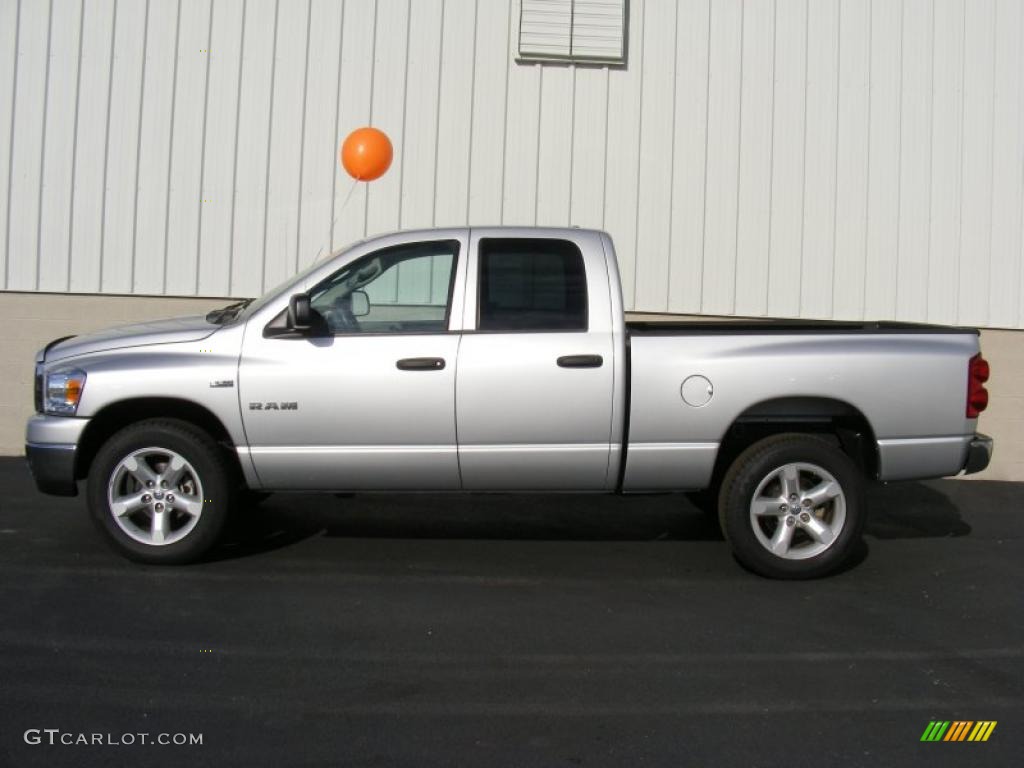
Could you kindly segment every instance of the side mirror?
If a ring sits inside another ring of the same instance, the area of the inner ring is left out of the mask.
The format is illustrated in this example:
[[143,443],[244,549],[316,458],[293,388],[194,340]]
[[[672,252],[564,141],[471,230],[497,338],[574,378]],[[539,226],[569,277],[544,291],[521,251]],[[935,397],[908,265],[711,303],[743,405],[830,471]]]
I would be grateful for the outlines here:
[[290,296],[287,314],[287,325],[289,330],[298,331],[310,331],[313,325],[313,318],[309,295],[305,293],[300,293]]
[[370,310],[370,303],[369,298],[366,292],[361,290],[355,290],[350,295],[350,305],[353,316],[358,317],[363,317],[369,314]]

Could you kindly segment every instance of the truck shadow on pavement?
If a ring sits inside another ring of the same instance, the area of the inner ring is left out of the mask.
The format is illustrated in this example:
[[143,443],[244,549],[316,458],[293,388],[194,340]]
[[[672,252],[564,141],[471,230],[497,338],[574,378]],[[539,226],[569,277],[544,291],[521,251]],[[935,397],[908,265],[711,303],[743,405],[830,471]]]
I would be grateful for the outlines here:
[[[469,494],[462,495],[364,494],[340,497],[329,494],[275,494],[260,505],[239,512],[223,546],[210,559],[218,560],[255,555],[289,546],[315,536],[347,538],[400,539],[560,541],[723,541],[716,517],[696,508],[681,494],[625,497],[569,494]],[[866,494],[869,512],[864,535],[876,539],[905,539],[967,536],[971,532],[958,507],[941,488],[944,481],[871,486]]]
[[890,485],[878,484],[868,487],[867,504],[869,512],[865,527],[865,534],[876,539],[900,539],[958,537],[970,535],[972,529],[963,519],[959,507],[941,488],[953,483],[963,486],[965,481],[946,481],[894,483]]
[[648,541],[663,540],[722,541],[722,536],[716,520],[694,508],[681,494],[634,497],[570,494],[362,494],[339,497],[329,494],[275,494],[261,505],[239,515],[216,559],[243,556],[277,549],[314,536],[346,538],[395,539],[562,541]]

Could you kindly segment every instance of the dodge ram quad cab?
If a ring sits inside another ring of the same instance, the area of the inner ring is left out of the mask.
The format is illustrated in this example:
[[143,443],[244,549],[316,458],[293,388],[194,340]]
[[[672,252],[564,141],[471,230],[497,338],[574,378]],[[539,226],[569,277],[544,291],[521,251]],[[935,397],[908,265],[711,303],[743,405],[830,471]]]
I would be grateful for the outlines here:
[[754,572],[774,578],[824,576],[850,563],[865,524],[865,482],[939,477],[983,470],[991,459],[992,439],[976,433],[977,418],[987,403],[988,370],[974,329],[893,323],[772,320],[626,322],[613,243],[606,233],[581,229],[477,227],[400,232],[360,242],[312,266],[259,299],[237,302],[203,316],[157,321],[51,342],[35,358],[35,408],[27,426],[26,453],[38,486],[46,494],[75,495],[83,478],[91,517],[117,550],[138,562],[179,563],[200,559],[217,541],[230,514],[244,514],[253,495],[279,491],[582,492],[605,493],[700,492],[698,500],[715,510],[737,560]]

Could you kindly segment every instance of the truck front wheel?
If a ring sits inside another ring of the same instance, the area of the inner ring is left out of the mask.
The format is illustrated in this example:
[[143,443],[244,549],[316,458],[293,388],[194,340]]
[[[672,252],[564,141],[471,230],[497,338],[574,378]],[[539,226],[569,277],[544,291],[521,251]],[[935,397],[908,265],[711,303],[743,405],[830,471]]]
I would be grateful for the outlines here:
[[195,561],[208,552],[219,539],[233,501],[232,473],[223,452],[208,434],[191,424],[176,419],[152,419],[129,426],[113,435],[99,450],[89,471],[87,499],[92,518],[117,551],[135,561],[158,564],[175,564]]
[[860,541],[864,520],[863,480],[859,468],[838,447],[818,437],[798,434],[782,434],[763,439],[746,449],[735,461],[726,473],[719,502],[719,517],[722,530],[741,564],[760,575],[786,579],[816,578],[839,570],[850,562]]

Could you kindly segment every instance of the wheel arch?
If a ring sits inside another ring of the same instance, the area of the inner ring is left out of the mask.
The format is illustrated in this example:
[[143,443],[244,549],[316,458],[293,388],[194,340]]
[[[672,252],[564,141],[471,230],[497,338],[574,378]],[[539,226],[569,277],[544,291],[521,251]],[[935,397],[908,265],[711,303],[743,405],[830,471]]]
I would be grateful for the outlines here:
[[789,396],[768,399],[750,406],[736,417],[726,431],[720,443],[712,475],[712,487],[720,483],[729,467],[742,451],[759,440],[781,433],[802,433],[834,438],[839,447],[852,459],[866,477],[878,478],[880,461],[875,433],[868,419],[857,407],[843,400],[818,396]]
[[189,423],[205,431],[230,455],[231,465],[241,474],[241,469],[234,443],[225,425],[212,411],[196,402],[183,398],[159,397],[146,397],[129,399],[108,404],[91,418],[79,441],[75,461],[75,478],[79,479],[87,476],[91,465],[100,448],[109,438],[122,429],[135,423],[154,418],[172,418]]

